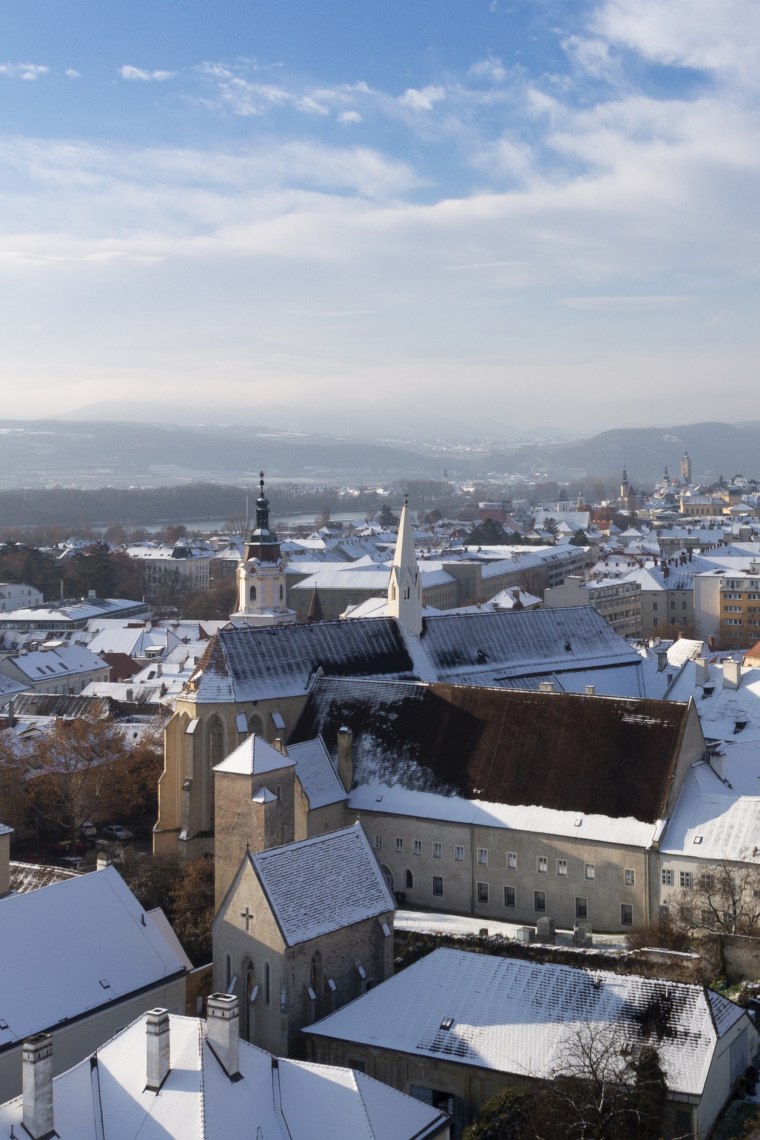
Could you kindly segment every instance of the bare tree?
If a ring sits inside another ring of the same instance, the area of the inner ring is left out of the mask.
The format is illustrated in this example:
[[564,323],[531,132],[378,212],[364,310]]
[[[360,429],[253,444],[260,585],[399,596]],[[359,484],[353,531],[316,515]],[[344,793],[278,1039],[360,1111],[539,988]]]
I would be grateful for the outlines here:
[[705,867],[694,874],[691,886],[682,888],[672,902],[675,922],[682,928],[722,933],[753,935],[760,933],[760,868],[749,864],[739,864],[722,861]]
[[30,805],[44,821],[66,833],[74,849],[82,822],[112,814],[127,814],[153,793],[160,768],[160,745],[153,731],[136,745],[128,742],[124,727],[110,720],[64,719],[58,718],[50,731],[40,736],[25,759],[26,775]]
[[657,1140],[662,1135],[667,1087],[656,1045],[647,1040],[634,1042],[621,1023],[595,1024],[585,1023],[568,1033],[559,1050],[561,1058],[551,1080],[500,1094],[486,1105],[465,1134],[465,1140],[551,1140],[559,1136],[577,1140]]

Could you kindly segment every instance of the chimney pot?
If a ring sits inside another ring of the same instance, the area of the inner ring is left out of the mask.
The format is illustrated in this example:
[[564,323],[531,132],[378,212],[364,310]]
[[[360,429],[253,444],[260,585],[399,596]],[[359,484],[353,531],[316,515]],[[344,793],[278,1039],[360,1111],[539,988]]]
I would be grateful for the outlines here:
[[234,995],[217,993],[210,995],[207,1001],[207,1041],[229,1077],[233,1078],[239,1076],[239,1023],[238,1000]]
[[146,1019],[147,1049],[147,1076],[146,1087],[150,1090],[158,1093],[170,1070],[170,1018],[167,1010],[162,1008],[156,1008],[148,1012]]
[[23,1082],[22,1105],[22,1124],[33,1140],[41,1140],[53,1133],[53,1082],[52,1035],[45,1033],[40,1033],[26,1040],[22,1049],[22,1068]]

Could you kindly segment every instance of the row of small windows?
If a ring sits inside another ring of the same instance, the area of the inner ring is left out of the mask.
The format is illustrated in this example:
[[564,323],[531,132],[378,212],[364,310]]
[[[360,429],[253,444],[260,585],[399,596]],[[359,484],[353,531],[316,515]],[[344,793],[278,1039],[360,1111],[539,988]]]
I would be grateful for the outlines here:
[[[504,907],[508,909],[515,909],[517,905],[517,887],[513,885],[504,885],[503,890],[503,899]],[[575,917],[581,921],[589,918],[588,898],[581,896],[575,896]],[[540,890],[533,890],[533,910],[539,914],[546,913],[547,905],[546,891]],[[476,885],[476,891],[477,903],[486,904],[490,902],[490,883],[479,881]],[[633,905],[628,903],[620,903],[620,920],[622,926],[633,926]],[[444,894],[444,876],[432,876],[432,893],[434,897],[443,898]]]
[[[556,876],[564,877],[568,876],[568,859],[558,857],[555,861]],[[549,860],[547,856],[536,856],[536,872],[542,874],[548,874]],[[518,857],[516,852],[506,852],[505,862],[507,870],[516,870],[518,865]],[[489,866],[489,849],[478,847],[477,852],[477,864],[483,866]],[[635,870],[627,867],[624,871],[624,882],[626,886],[635,886]],[[443,857],[443,842],[434,841],[431,845],[432,857],[438,859]],[[584,863],[584,879],[595,880],[595,863]],[[423,856],[423,841],[415,838],[412,842],[412,853],[416,856]],[[465,846],[456,844],[454,851],[455,861],[465,861]],[[394,842],[395,852],[401,855],[404,851],[404,837],[395,837]],[[383,845],[383,835],[375,834],[374,845],[376,850],[381,850]]]

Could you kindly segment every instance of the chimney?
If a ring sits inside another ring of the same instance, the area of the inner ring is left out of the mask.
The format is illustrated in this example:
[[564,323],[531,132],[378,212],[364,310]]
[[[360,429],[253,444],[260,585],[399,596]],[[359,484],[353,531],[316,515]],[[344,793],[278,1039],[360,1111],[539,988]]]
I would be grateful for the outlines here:
[[236,1078],[239,1074],[239,1024],[238,999],[233,994],[211,994],[207,1001],[207,1041],[215,1055],[230,1078]]
[[170,1071],[170,1020],[168,1010],[161,1008],[154,1008],[146,1016],[147,1050],[147,1075],[146,1088],[151,1091],[158,1092]]
[[700,657],[695,660],[695,686],[702,687],[708,681],[708,667],[706,659],[704,657]]
[[345,790],[348,791],[352,788],[353,778],[352,745],[353,737],[352,730],[346,726],[339,728],[337,740],[338,758],[338,775]]
[[741,680],[741,662],[730,659],[726,659],[723,663],[723,685],[724,689],[739,689]]
[[287,755],[286,751],[282,737],[278,735],[275,738],[273,742],[273,746],[277,751],[283,755]]
[[664,649],[657,649],[657,671],[660,672],[664,671],[667,663],[667,651]]
[[557,691],[556,686],[554,681],[550,680],[539,681],[539,692],[544,693],[553,693]]
[[53,1134],[53,1082],[52,1035],[45,1033],[40,1033],[23,1042],[22,1059],[23,1091],[22,1096],[22,1124],[33,1140],[40,1140]]
[[720,752],[713,752],[710,756],[709,761],[710,765],[717,776],[720,780],[725,782],[726,778],[725,773],[725,766],[726,758],[724,753]]
[[586,696],[595,696],[595,684],[586,684],[585,687],[584,692]]

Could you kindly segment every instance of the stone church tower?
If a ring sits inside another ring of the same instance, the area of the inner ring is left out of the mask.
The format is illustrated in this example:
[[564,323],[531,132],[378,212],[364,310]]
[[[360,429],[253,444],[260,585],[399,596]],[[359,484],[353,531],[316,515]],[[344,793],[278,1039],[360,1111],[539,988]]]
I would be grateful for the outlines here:
[[411,520],[408,505],[408,497],[405,496],[391,571],[388,590],[388,615],[397,618],[405,633],[419,638],[422,628],[422,613],[421,580],[415,552]]
[[266,626],[288,624],[297,620],[295,611],[288,609],[286,603],[286,590],[285,561],[282,557],[278,537],[269,527],[269,501],[264,492],[264,475],[263,470],[260,474],[260,491],[256,503],[256,524],[245,546],[242,561],[238,569],[238,610],[229,617],[235,625]]
[[691,485],[692,479],[692,461],[687,452],[684,453],[680,461],[680,472],[681,480],[684,484]]

